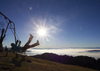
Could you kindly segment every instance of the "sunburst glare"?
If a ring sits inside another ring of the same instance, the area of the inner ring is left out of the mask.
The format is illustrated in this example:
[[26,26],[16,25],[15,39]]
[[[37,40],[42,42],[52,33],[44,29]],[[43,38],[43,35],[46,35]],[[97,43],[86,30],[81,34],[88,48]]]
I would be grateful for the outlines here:
[[47,35],[47,29],[45,28],[39,28],[37,31],[37,35],[40,36],[44,37],[45,36]]
[[43,25],[37,25],[36,24],[35,33],[37,37],[38,38],[44,40],[42,41],[46,40],[49,41],[49,37],[51,37],[49,31],[51,30],[49,28]]
[[38,39],[42,41],[42,39],[44,43],[46,39],[47,42],[49,42],[51,38],[51,40],[56,38],[53,37],[53,34],[56,34],[58,29],[59,32],[59,30],[56,26],[49,24],[52,23],[51,21],[47,22],[45,17],[44,21],[43,19],[32,19],[34,18],[31,19],[32,23],[36,26],[33,28],[35,30],[31,32],[34,33],[35,37],[36,35],[36,39]]

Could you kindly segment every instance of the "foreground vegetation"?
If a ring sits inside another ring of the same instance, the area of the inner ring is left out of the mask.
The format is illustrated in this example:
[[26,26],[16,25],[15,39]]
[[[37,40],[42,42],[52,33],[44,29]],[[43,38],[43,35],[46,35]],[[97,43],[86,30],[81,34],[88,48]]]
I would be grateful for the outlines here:
[[39,59],[32,57],[25,56],[19,55],[18,59],[15,54],[10,52],[9,52],[8,56],[5,56],[5,52],[0,52],[0,71],[97,71],[92,69],[87,68],[79,67],[81,66],[68,65],[55,62],[45,60]]

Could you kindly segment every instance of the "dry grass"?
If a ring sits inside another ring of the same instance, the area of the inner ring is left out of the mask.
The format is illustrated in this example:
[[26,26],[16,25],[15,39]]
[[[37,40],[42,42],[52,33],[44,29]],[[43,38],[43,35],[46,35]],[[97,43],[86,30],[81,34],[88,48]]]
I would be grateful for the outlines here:
[[18,59],[14,57],[17,56],[13,53],[8,52],[10,53],[9,54],[6,58],[5,56],[5,52],[0,52],[0,71],[97,71],[92,69],[87,68],[79,67],[81,66],[67,65],[55,62],[44,60],[31,57],[26,56],[24,57],[20,55],[19,54],[19,58]]

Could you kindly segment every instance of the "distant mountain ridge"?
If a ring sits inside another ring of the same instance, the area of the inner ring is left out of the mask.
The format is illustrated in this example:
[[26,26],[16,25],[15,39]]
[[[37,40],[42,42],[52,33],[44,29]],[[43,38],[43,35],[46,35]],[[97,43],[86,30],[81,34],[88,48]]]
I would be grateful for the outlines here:
[[86,56],[77,56],[75,57],[67,55],[59,55],[51,53],[44,53],[44,54],[32,56],[33,57],[43,59],[57,62],[65,64],[76,65],[89,68],[93,69],[100,70],[100,58],[99,58],[96,60],[95,58]]

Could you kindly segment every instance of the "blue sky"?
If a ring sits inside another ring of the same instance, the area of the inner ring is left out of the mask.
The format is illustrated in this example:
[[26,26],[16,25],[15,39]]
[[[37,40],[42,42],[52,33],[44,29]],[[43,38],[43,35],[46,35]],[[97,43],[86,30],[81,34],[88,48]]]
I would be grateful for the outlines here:
[[[22,42],[22,45],[24,45],[27,41],[29,37],[29,34],[33,34],[34,36],[34,38],[31,44],[35,42],[36,42],[37,38],[40,41],[40,45],[36,47],[45,48],[49,48],[66,47],[100,47],[100,31],[99,33],[100,27],[100,1],[98,0],[0,0],[0,11],[4,14],[14,22],[16,26],[16,30],[17,34]],[[48,33],[50,36],[39,38],[36,37],[38,36],[33,32],[36,32],[35,28],[37,28],[36,25],[43,26],[45,23],[45,27],[49,28]],[[14,42],[14,38],[13,35],[9,29],[7,32],[7,35],[4,41],[4,45],[10,46],[11,43]],[[0,14],[0,18],[2,18],[3,20],[3,18]],[[5,23],[4,22],[6,28],[6,21]]]

